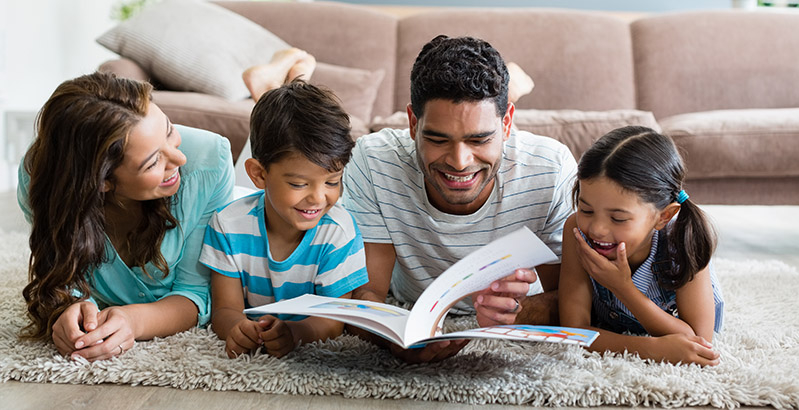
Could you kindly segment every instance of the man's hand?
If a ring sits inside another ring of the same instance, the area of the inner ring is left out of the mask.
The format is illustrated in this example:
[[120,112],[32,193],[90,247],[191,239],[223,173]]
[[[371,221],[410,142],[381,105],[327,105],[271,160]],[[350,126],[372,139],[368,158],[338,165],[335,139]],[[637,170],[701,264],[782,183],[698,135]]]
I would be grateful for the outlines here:
[[420,348],[405,349],[393,343],[389,344],[389,351],[396,357],[408,363],[416,364],[421,363],[428,363],[437,362],[446,359],[455,355],[470,341],[467,340],[447,340],[428,344]]
[[537,281],[537,275],[534,269],[517,269],[514,274],[492,283],[489,288],[477,293],[474,298],[478,324],[482,327],[516,323],[517,316],[522,309],[523,304],[531,284]]

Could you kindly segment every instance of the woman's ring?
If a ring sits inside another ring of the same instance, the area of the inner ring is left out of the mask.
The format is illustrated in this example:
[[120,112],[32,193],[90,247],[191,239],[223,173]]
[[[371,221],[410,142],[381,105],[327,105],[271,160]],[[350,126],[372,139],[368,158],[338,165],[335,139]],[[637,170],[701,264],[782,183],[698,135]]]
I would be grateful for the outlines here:
[[118,346],[120,353],[119,351],[119,355],[122,355],[124,352],[124,350],[121,344]]
[[515,307],[509,312],[511,313],[515,313],[519,310],[520,306],[519,300],[515,298],[513,299],[515,302]]

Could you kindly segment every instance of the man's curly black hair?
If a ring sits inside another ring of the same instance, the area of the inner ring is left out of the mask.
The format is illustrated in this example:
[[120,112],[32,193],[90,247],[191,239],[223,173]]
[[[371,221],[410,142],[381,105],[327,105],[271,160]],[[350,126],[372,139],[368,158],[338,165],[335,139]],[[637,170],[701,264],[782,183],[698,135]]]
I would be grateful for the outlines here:
[[458,37],[452,38],[445,35],[439,35],[426,44],[418,55],[411,72],[411,104],[415,116],[421,119],[426,103],[431,100],[442,99],[456,102],[475,102],[487,99],[493,99],[496,106],[497,114],[501,117],[505,115],[507,109],[509,76],[507,68],[499,52],[486,41],[470,37]]

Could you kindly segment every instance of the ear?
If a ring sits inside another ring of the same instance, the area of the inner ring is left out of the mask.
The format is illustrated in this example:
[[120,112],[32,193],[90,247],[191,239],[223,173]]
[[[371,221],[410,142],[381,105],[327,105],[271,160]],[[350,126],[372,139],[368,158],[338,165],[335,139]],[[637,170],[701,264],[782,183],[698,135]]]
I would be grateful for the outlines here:
[[267,170],[263,167],[259,161],[253,158],[249,158],[245,160],[245,169],[249,177],[253,183],[256,188],[260,189],[265,189],[266,183]]
[[100,192],[105,193],[110,192],[113,186],[112,183],[107,180],[104,180],[101,187],[100,188]]
[[505,115],[502,119],[503,139],[506,142],[510,136],[513,124],[513,118],[515,111],[515,105],[509,101]]
[[406,105],[406,110],[408,117],[409,123],[410,137],[415,141],[417,122],[418,124],[418,120],[413,112],[411,103]]
[[680,209],[681,205],[675,202],[670,204],[659,213],[655,228],[657,230],[663,229],[668,223],[677,213]]

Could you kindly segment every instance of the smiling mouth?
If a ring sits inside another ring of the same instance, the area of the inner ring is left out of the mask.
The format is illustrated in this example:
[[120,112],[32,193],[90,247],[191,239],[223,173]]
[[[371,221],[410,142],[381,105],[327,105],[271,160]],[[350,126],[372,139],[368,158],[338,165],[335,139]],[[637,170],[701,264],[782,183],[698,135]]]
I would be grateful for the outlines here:
[[444,172],[441,172],[446,179],[450,181],[462,183],[469,182],[476,178],[477,175],[479,171],[474,173],[466,175],[455,175]]
[[163,180],[162,181],[161,185],[170,185],[176,181],[179,174],[179,168],[180,167],[176,168],[173,174],[167,178]]
[[315,218],[321,213],[322,209],[301,209],[295,208],[295,210],[299,212],[303,217],[309,219],[313,219]]

